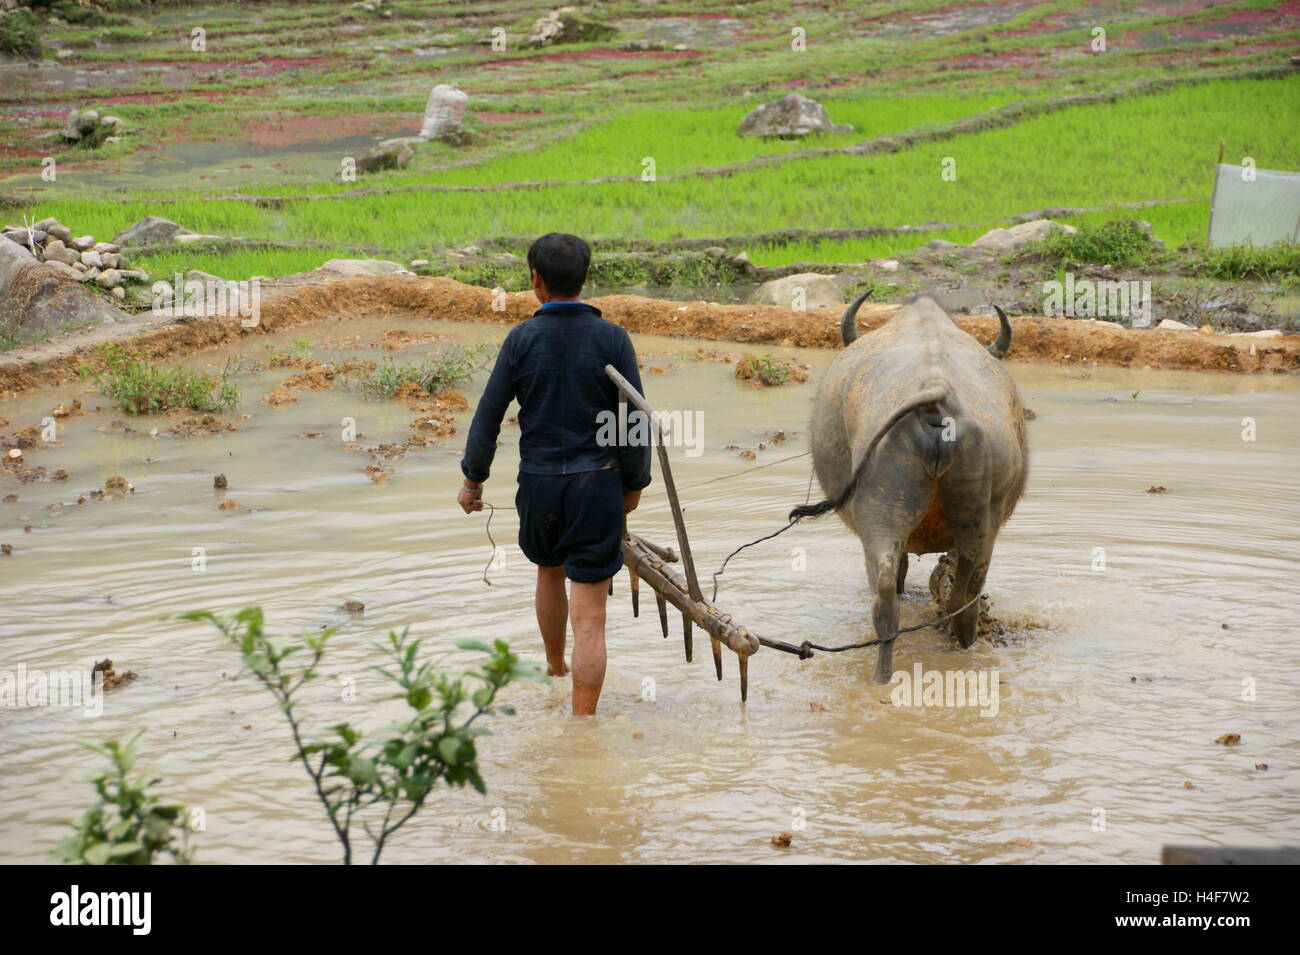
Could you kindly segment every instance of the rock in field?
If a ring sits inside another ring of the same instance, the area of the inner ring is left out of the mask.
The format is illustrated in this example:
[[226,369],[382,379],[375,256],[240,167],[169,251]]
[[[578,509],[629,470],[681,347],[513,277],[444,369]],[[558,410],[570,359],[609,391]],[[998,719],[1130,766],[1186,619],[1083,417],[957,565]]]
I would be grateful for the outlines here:
[[146,216],[115,236],[112,243],[120,246],[143,246],[167,242],[181,235],[192,235],[192,232],[169,220],[156,216]]
[[780,99],[759,106],[744,117],[739,128],[739,135],[765,138],[786,137],[802,137],[818,133],[853,132],[852,125],[832,123],[825,108],[815,101],[794,92]]
[[415,153],[408,144],[401,142],[380,143],[372,148],[356,161],[356,170],[361,173],[371,173],[389,169],[401,169],[407,167]]
[[562,8],[550,12],[534,22],[534,35],[529,40],[529,44],[534,47],[557,43],[601,41],[612,39],[619,35],[619,30],[611,25],[580,16],[574,12],[572,8]]
[[68,115],[66,123],[60,134],[64,140],[95,149],[110,139],[115,139],[121,131],[122,123],[120,118],[109,115],[101,115],[94,109],[81,110],[73,109]]
[[803,307],[807,308],[837,306],[842,305],[847,299],[847,292],[855,283],[855,279],[846,275],[825,275],[817,273],[800,273],[765,282],[754,294],[751,300],[754,304],[778,305],[784,307],[799,307],[798,298],[802,289]]
[[972,242],[970,247],[987,249],[999,253],[1010,252],[1045,238],[1054,231],[1061,230],[1067,235],[1076,233],[1077,229],[1072,226],[1061,224],[1049,219],[1039,219],[1018,224],[1008,229],[998,228],[990,230]]
[[373,259],[331,259],[324,263],[322,269],[344,276],[371,275],[384,275],[411,271],[399,263],[387,260]]

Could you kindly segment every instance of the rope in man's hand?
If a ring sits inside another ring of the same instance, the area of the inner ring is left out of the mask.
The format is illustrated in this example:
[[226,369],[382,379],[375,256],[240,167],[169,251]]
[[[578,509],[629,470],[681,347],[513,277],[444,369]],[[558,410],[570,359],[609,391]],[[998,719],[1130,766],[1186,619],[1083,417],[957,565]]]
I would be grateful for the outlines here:
[[490,531],[490,526],[492,518],[497,509],[504,509],[515,510],[516,508],[509,506],[497,506],[487,502],[480,501],[481,507],[490,510],[485,527],[491,547],[491,553],[482,573],[485,584],[492,587],[492,583],[488,576],[488,572],[497,553],[497,547]]

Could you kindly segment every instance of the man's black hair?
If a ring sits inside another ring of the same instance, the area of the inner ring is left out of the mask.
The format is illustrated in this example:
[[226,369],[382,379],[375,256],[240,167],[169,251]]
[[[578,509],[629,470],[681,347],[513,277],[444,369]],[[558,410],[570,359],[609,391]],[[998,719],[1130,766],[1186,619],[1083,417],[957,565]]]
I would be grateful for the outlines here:
[[571,297],[579,293],[587,276],[592,253],[586,242],[577,236],[561,233],[550,233],[536,240],[528,250],[527,261],[530,269],[536,271],[551,294],[556,296]]

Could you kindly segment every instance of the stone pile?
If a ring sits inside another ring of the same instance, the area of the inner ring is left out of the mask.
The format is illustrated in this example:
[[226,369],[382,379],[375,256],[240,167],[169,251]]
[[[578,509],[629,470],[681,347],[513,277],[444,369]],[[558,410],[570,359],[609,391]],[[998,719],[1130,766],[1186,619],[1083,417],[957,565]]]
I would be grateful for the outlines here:
[[28,250],[36,259],[68,278],[85,283],[93,283],[119,300],[125,298],[127,282],[147,282],[150,276],[142,270],[131,268],[121,250],[123,246],[114,242],[97,242],[92,235],[73,236],[71,229],[54,218],[46,218],[29,226],[5,225],[0,236]]
[[115,116],[103,115],[93,109],[79,110],[74,108],[68,115],[65,126],[59,135],[67,142],[76,143],[89,148],[97,148],[107,142],[116,142],[120,140],[123,126],[121,119]]
[[534,21],[533,34],[528,41],[529,45],[537,47],[558,43],[572,43],[610,40],[617,37],[620,31],[615,27],[599,21],[588,19],[576,13],[575,8],[565,6],[552,11]]

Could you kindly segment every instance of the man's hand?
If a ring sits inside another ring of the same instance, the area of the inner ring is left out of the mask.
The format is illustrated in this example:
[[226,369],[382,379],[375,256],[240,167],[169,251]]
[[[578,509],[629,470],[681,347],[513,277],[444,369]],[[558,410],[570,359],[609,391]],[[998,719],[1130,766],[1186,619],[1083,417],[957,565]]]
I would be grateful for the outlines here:
[[623,510],[625,515],[636,509],[638,507],[642,491],[629,491],[625,490],[623,493]]
[[483,509],[482,496],[482,484],[465,480],[457,496],[457,501],[465,513],[469,514]]

